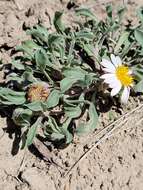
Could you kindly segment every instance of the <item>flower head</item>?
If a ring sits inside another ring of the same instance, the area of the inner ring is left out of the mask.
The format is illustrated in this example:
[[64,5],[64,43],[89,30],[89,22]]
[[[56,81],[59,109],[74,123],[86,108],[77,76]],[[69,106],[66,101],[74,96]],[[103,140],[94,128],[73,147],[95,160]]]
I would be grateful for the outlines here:
[[102,60],[101,64],[103,67],[103,71],[107,72],[100,77],[105,80],[103,81],[106,83],[107,83],[112,90],[111,91],[111,96],[114,96],[119,93],[122,88],[123,88],[123,91],[121,97],[121,102],[125,104],[127,103],[129,96],[130,92],[130,88],[133,86],[133,82],[134,80],[132,75],[132,71],[130,70],[128,66],[123,65],[121,60],[119,56],[114,56],[116,55],[111,54],[111,61],[104,59]]
[[28,101],[32,102],[35,101],[46,101],[49,95],[49,89],[47,84],[45,83],[38,83],[31,85],[29,88],[27,93]]

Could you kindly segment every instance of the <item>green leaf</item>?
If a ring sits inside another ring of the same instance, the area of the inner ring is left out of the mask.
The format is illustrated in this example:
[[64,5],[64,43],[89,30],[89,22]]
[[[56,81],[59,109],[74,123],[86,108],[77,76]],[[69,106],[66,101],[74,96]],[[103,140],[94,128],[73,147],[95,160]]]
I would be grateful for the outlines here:
[[33,142],[34,137],[36,136],[37,128],[41,126],[41,123],[42,119],[40,116],[35,123],[29,128],[27,135],[26,142],[26,146],[30,146]]
[[95,50],[93,46],[94,45],[88,44],[83,43],[82,46],[82,47],[87,54],[87,55],[91,57],[91,56],[95,56]]
[[32,111],[28,109],[18,108],[16,109],[15,109],[13,113],[12,118],[15,124],[22,127],[29,127],[30,125],[30,123],[32,115]]
[[48,116],[48,121],[46,121],[44,125],[46,126],[46,129],[47,133],[52,134],[53,132],[56,133],[61,133],[60,127],[57,125],[56,121],[52,116]]
[[136,29],[134,35],[135,33],[135,37],[138,43],[143,47],[143,31],[139,30],[141,29]]
[[22,130],[21,139],[21,149],[24,149],[26,145],[26,139],[28,131],[28,129],[26,127],[24,131],[24,129]]
[[106,10],[109,21],[112,22],[112,6],[113,5],[109,4],[106,6]]
[[27,31],[28,36],[29,35],[33,35],[31,36],[33,37],[42,45],[44,45],[46,43],[47,44],[48,39],[48,35],[49,35],[48,31],[45,27],[41,26],[37,25],[39,26],[36,26],[36,28],[33,28]]
[[62,125],[61,130],[62,132],[65,136],[66,142],[64,143],[69,144],[71,141],[72,143],[73,137],[73,135],[69,132],[68,128],[70,124],[72,119],[70,118],[68,118]]
[[51,63],[47,54],[44,50],[38,50],[37,52],[36,50],[35,57],[37,66],[40,70],[41,72],[45,71],[46,67],[46,66],[52,68],[56,70],[58,70],[57,65],[52,64],[52,61]]
[[63,33],[65,31],[65,27],[62,22],[61,20],[63,13],[64,12],[59,12],[58,10],[55,14],[54,19],[54,25],[57,31],[58,32]]
[[75,10],[76,12],[77,17],[78,16],[82,16],[89,17],[89,18],[95,20],[93,21],[97,21],[97,17],[88,9],[84,8],[80,8]]
[[32,75],[34,74],[32,68],[27,66],[26,65],[25,71],[23,73],[21,78],[26,82],[32,82],[32,83],[37,81],[37,79]]
[[8,88],[4,88],[0,87],[0,103],[10,105],[19,105],[24,104],[26,100],[25,96],[25,92],[19,92],[12,90]]
[[54,133],[54,132],[50,135],[50,139],[53,141],[59,141],[65,138],[65,135],[60,133]]
[[34,51],[40,48],[34,41],[30,40],[27,40],[23,42],[22,43],[21,45],[16,47],[17,52],[18,51],[22,51],[27,54],[31,56],[32,58],[34,54]]
[[124,7],[119,7],[119,9],[117,11],[118,16],[119,20],[118,19],[119,23],[121,22],[125,12],[126,8]]
[[48,40],[48,44],[50,47],[51,49],[53,45],[54,44],[59,43],[60,40],[61,42],[62,37],[63,39],[62,35],[55,33],[51,33],[50,35],[49,33]]
[[44,127],[46,131],[45,132],[46,137],[53,141],[56,141],[65,140],[66,145],[67,144],[71,142],[73,138],[73,136],[68,130],[68,128],[71,122],[71,118],[68,118],[63,124],[59,124],[59,127],[57,124],[54,118],[50,116],[48,116],[48,122],[47,120],[44,124]]
[[46,102],[47,108],[51,108],[57,106],[57,105],[59,102],[59,100],[61,96],[60,91],[56,90],[53,90],[48,97],[48,100]]
[[23,79],[20,75],[19,77],[16,73],[12,73],[8,75],[6,79],[8,81],[6,82],[12,81],[16,81],[16,82],[21,84],[23,81]]
[[141,7],[137,10],[137,14],[141,22],[143,23],[143,6]]
[[90,118],[88,122],[86,123],[82,123],[77,127],[76,132],[78,135],[86,134],[93,131],[96,127],[97,125],[98,119],[98,115],[96,111],[95,107],[93,103],[90,103],[89,110],[89,118]]
[[21,60],[12,60],[12,63],[11,63],[13,67],[19,70],[24,70],[25,68],[25,66],[19,61]]
[[95,73],[90,73],[86,75],[85,76],[85,77],[83,81],[79,81],[79,83],[82,88],[89,87],[89,86],[92,82],[94,79],[94,81],[97,80],[97,75],[96,77]]
[[40,46],[39,46],[32,40],[27,40],[23,42],[25,46],[33,51],[34,50],[36,50],[40,48]]
[[64,134],[62,133],[61,128],[57,125],[56,121],[53,117],[49,116],[48,117],[48,122],[47,120],[44,124],[45,131],[43,132],[45,132],[45,136],[51,140],[54,141],[58,141],[65,138]]
[[45,70],[47,63],[49,62],[48,57],[45,51],[40,50],[36,52],[35,57],[37,66],[41,71]]
[[35,112],[42,111],[43,111],[44,107],[44,102],[36,101],[34,101],[34,102],[26,104],[24,104],[24,106]]
[[121,35],[116,45],[115,50],[114,48],[115,53],[119,52],[119,50],[123,44],[124,45],[126,42],[127,40],[128,42],[129,32],[125,32],[122,34]]
[[143,80],[139,81],[135,86],[134,89],[136,92],[140,92],[143,93]]
[[92,40],[96,37],[95,36],[92,32],[88,31],[84,30],[86,31],[82,31],[76,32],[76,39],[83,39],[88,40]]
[[61,92],[64,93],[65,92],[73,86],[73,83],[74,85],[77,81],[77,79],[75,78],[70,77],[72,78],[65,78],[62,80],[61,80],[60,84]]
[[82,69],[78,67],[74,67],[76,68],[64,68],[63,71],[63,75],[66,77],[70,77],[68,78],[72,77],[75,78],[79,80],[79,79],[82,80],[84,79],[85,75],[87,72]]
[[136,79],[136,80],[141,81],[143,77],[143,67],[140,63],[139,65],[136,65],[132,67],[133,73]]
[[65,115],[66,113],[67,117],[72,118],[78,118],[81,114],[82,113],[81,106],[79,105],[75,107],[67,106],[64,107]]
[[63,70],[63,74],[65,77],[60,83],[61,91],[64,92],[71,88],[75,83],[78,83],[79,86],[84,88],[85,87],[90,85],[93,79],[95,79],[95,74],[93,73],[89,73],[82,69],[78,67],[74,67],[76,68],[64,68]]

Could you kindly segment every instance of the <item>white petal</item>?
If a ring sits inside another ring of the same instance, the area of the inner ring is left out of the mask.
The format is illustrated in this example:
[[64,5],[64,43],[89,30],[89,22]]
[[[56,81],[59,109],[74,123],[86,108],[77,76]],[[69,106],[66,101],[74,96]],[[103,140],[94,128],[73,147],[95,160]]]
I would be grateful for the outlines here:
[[101,64],[101,65],[105,67],[111,64],[112,64],[112,62],[108,60],[103,58]]
[[112,72],[113,71],[114,73],[115,69],[115,68],[113,64],[111,64],[113,63],[105,59],[102,59],[101,65],[105,67],[106,68],[107,68]]
[[105,74],[100,77],[100,78],[105,80],[103,81],[108,84],[110,88],[114,88],[122,86],[121,85],[121,83],[117,78],[115,74],[107,73],[109,74]]
[[120,57],[118,56],[116,56],[116,63],[118,66],[122,65],[122,61]]
[[114,81],[112,81],[109,85],[110,88],[116,88],[117,86],[121,86],[121,82],[117,79],[115,77]]
[[133,74],[133,71],[131,70],[130,69],[128,73],[129,75]]
[[111,72],[111,69],[107,68],[103,68],[102,70],[108,73],[115,73],[116,70],[112,70]]
[[[114,86],[117,86],[119,84],[118,81],[116,79],[115,75],[114,77],[108,77],[108,78],[104,79],[104,82],[110,85],[109,86],[113,86],[114,87]],[[111,88],[113,88],[111,87]]]
[[123,64],[122,63],[122,62],[119,56],[114,56],[116,55],[111,54],[111,60],[115,67],[117,67]]
[[122,85],[121,84],[112,89],[111,94],[111,96],[116,96],[114,95],[118,94],[121,89]]
[[115,76],[115,74],[109,73],[105,74],[104,74],[100,77],[101,79],[114,78]]
[[123,104],[127,104],[128,99],[129,97],[130,92],[130,88],[129,87],[125,87],[121,96],[121,101]]

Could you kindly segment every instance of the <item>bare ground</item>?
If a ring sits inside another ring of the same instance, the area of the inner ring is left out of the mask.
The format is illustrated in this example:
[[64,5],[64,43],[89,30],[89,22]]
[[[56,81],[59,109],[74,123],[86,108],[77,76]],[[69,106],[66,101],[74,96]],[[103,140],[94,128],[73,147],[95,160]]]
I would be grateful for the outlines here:
[[[100,132],[110,121],[108,114],[102,114],[100,117],[100,123],[95,133],[79,139],[75,139],[74,143],[66,148],[59,151],[55,149],[51,152],[47,150],[48,162],[38,157],[38,154],[31,149],[26,151],[18,151],[18,141],[20,132],[13,127],[10,122],[5,117],[1,116],[0,121],[0,143],[1,147],[0,156],[0,190],[73,190],[136,190],[143,190],[143,127],[143,106],[141,106],[143,99],[141,97],[136,99],[130,98],[129,105],[125,108],[121,109],[121,113],[116,113],[116,110],[112,110],[116,118],[120,120],[113,125],[117,129],[107,139],[103,141],[97,146],[95,146],[99,139],[110,130],[113,126],[109,126],[105,131]],[[68,24],[73,24],[74,16],[73,9],[68,10],[66,7],[68,2],[67,0],[60,1],[56,0],[51,1],[49,0],[0,0],[0,56],[4,59],[5,63],[9,62],[11,53],[14,47],[22,41],[27,38],[24,29],[32,26],[40,22],[47,27],[52,29],[51,23],[55,11],[65,9],[65,14],[64,21]],[[100,19],[105,16],[105,11],[104,4],[111,1],[115,7],[123,2],[119,0],[102,0],[98,1],[86,0],[78,0],[74,3],[93,9]],[[127,5],[128,9],[128,14],[126,14],[125,19],[129,18],[134,19],[135,14],[135,10],[139,5],[143,5],[142,0],[134,1],[129,0]],[[74,168],[68,173],[73,164],[78,161],[78,162]],[[79,161],[80,156],[84,154],[86,155]]]

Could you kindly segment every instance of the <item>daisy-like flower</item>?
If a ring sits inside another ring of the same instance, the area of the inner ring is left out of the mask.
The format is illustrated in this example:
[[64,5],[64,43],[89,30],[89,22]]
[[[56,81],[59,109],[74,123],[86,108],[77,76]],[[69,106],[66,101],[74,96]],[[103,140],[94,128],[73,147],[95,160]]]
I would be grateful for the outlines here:
[[32,85],[31,85],[28,90],[27,95],[28,101],[32,102],[35,101],[46,101],[49,95],[49,90],[50,92],[48,85],[45,83],[37,83]]
[[120,91],[122,89],[123,89],[121,97],[121,102],[124,104],[126,104],[128,100],[130,92],[131,87],[133,86],[133,82],[134,80],[132,75],[132,71],[130,70],[128,66],[123,65],[121,60],[119,56],[114,56],[116,55],[111,54],[111,61],[104,59],[102,60],[101,64],[103,67],[103,71],[107,74],[104,74],[100,77],[105,80],[103,81],[110,86],[109,87],[113,90],[111,90],[111,96],[113,96],[117,95]]

